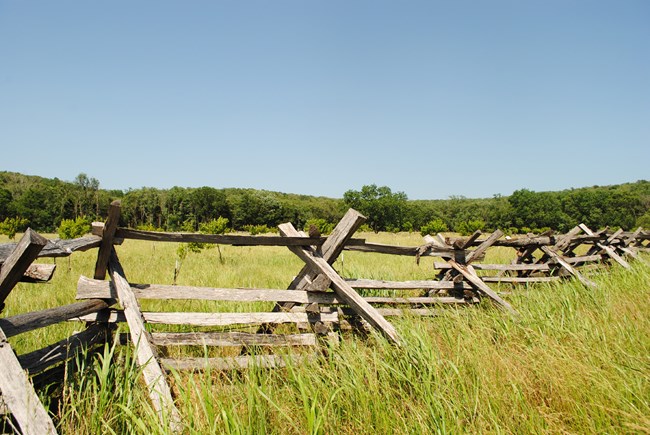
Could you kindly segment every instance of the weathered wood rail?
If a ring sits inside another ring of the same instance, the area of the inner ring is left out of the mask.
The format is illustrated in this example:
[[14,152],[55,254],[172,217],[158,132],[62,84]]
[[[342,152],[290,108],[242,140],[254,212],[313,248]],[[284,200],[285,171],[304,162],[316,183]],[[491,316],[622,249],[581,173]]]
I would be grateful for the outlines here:
[[[98,247],[101,241],[101,238],[94,235],[71,240],[47,240],[45,246],[41,249],[37,255],[37,257],[66,257],[77,251],[86,251]],[[15,249],[18,244],[16,243],[0,244],[0,264],[3,264]]]
[[[13,316],[0,319],[0,387],[0,408],[12,415],[20,432],[24,434],[56,434],[54,423],[40,401],[33,386],[46,385],[65,371],[65,367],[75,361],[78,356],[92,350],[94,346],[104,343],[107,339],[107,326],[103,324],[96,324],[65,339],[25,354],[16,355],[8,339],[14,336],[65,321],[75,316],[84,315],[107,308],[109,304],[105,301],[95,299],[76,304]],[[2,255],[2,264],[0,272],[0,307],[4,307],[4,302],[19,281],[42,282],[49,280],[54,272],[54,266],[31,264],[39,256],[59,256],[65,248],[67,256],[74,249],[87,246],[86,241],[68,244],[66,248],[49,243],[45,238],[28,229],[17,244],[4,245],[0,251]],[[48,251],[42,252],[49,246]]]
[[[480,277],[483,282],[495,282],[517,284],[526,284],[534,282],[544,282],[573,277],[588,286],[596,286],[594,282],[585,277],[578,269],[583,266],[598,264],[605,264],[614,262],[627,269],[631,268],[625,257],[639,259],[638,252],[644,249],[644,244],[650,237],[650,232],[646,232],[639,228],[632,233],[619,230],[610,233],[607,229],[594,232],[581,223],[566,234],[536,236],[530,235],[514,239],[496,240],[492,246],[502,246],[514,248],[516,252],[516,258],[510,265],[496,264],[475,264],[475,269],[485,271],[497,271],[497,275],[482,274]],[[435,262],[434,267],[442,271],[453,269],[450,264],[442,262]],[[463,239],[449,238],[442,241],[449,245],[454,245]],[[479,245],[485,242],[478,237],[471,241],[470,245]],[[576,254],[576,249],[582,246],[586,252],[582,254]]]

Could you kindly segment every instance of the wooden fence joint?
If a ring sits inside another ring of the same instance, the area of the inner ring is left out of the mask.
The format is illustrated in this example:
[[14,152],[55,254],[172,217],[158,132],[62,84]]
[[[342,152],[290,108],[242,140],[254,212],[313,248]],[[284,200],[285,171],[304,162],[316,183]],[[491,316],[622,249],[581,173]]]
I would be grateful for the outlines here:
[[6,299],[15,286],[23,277],[25,273],[43,248],[47,243],[47,239],[32,230],[29,227],[19,242],[4,262],[0,271],[0,311]]
[[118,199],[112,202],[110,206],[107,220],[103,228],[102,234],[102,238],[98,253],[94,275],[95,279],[103,279],[105,278],[110,256],[113,249],[113,241],[118,224],[121,212],[121,203]]

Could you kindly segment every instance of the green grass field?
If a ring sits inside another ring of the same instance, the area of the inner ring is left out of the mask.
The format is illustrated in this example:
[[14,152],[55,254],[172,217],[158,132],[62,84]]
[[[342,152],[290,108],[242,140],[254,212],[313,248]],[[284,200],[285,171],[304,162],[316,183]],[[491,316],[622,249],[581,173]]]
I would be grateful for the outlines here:
[[[242,372],[170,373],[169,378],[187,433],[495,433],[650,433],[650,267],[637,262],[629,272],[617,266],[603,266],[591,276],[599,288],[589,289],[574,281],[514,288],[506,287],[508,301],[522,314],[515,320],[485,300],[478,307],[446,308],[436,317],[391,319],[406,343],[398,349],[380,336],[345,334],[338,346],[323,345],[327,352],[302,364],[274,370],[253,369]],[[167,433],[166,425],[159,423],[151,406],[128,347],[108,347],[80,376],[72,376],[50,408],[60,433]],[[196,286],[285,288],[303,264],[285,248],[222,246],[223,265],[216,249],[189,255],[184,262],[177,283]],[[78,275],[92,276],[97,250],[57,259],[57,271],[51,284],[19,284],[7,300],[3,317],[73,302]],[[128,240],[116,249],[130,282],[172,284],[177,245]],[[413,258],[348,252],[334,266],[343,276],[398,280],[426,279],[435,276],[431,258],[423,258],[418,267]],[[70,322],[14,337],[9,340],[19,354],[63,338],[83,326]],[[271,305],[181,302],[144,302],[143,310],[257,310]],[[357,236],[378,242],[413,246],[423,243],[417,234],[363,234]],[[514,257],[514,250],[492,249],[485,262],[508,262]]]

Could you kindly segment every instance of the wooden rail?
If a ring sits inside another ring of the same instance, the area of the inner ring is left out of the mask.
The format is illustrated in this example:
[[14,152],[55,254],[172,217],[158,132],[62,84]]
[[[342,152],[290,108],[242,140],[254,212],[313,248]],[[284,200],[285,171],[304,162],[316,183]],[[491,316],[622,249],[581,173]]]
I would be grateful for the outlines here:
[[[261,236],[239,235],[226,235],[206,234],[182,232],[159,232],[138,230],[123,228],[118,228],[115,233],[115,238],[163,242],[194,243],[202,243],[226,245],[241,246],[321,246],[328,239],[325,237],[314,238],[298,237],[286,237],[265,235]],[[362,239],[353,239],[348,242],[350,245],[363,244],[366,242]]]
[[[100,244],[101,238],[93,235],[76,239],[68,240],[47,240],[47,244],[40,251],[37,256],[40,258],[45,257],[66,257],[77,251],[85,251],[90,249],[97,248]],[[9,255],[15,250],[17,243],[0,244],[0,264],[4,263]]]
[[[33,387],[46,381],[51,383],[53,375],[65,373],[60,368],[69,361],[74,361],[79,354],[107,341],[108,330],[106,325],[94,325],[87,329],[58,342],[22,355],[16,355],[8,341],[10,337],[67,320],[76,316],[90,314],[106,308],[111,304],[103,300],[89,300],[83,302],[0,319],[0,363],[3,367],[0,371],[0,402],[5,410],[11,412],[22,434],[56,434],[56,429],[49,415],[41,403]],[[50,279],[55,269],[54,265],[33,265],[32,261],[43,254],[44,248],[52,244],[29,228],[18,243],[3,246],[0,250],[3,256],[2,268],[0,272],[0,306],[19,281],[43,282]],[[59,246],[51,249],[45,255],[60,256]],[[67,245],[78,248],[85,246],[85,241]],[[31,374],[33,383],[29,379],[27,373]]]
[[[314,303],[332,305],[347,303],[334,292],[248,288],[218,288],[146,284],[136,284],[130,283],[131,289],[137,299],[180,300],[200,300],[242,302],[290,302],[302,304]],[[458,284],[451,281],[446,282],[432,281],[412,281],[398,282],[367,280],[353,280],[345,280],[352,288],[359,289],[447,289],[458,288]],[[112,299],[117,297],[117,292],[111,283],[81,276],[78,282],[77,293],[77,299],[90,299],[95,301],[103,299]],[[461,303],[455,298],[400,298],[378,297],[363,297],[367,301],[377,303],[409,303],[410,299],[418,299],[418,303],[425,303],[425,299],[431,303]],[[472,289],[470,285],[461,285],[461,288]]]

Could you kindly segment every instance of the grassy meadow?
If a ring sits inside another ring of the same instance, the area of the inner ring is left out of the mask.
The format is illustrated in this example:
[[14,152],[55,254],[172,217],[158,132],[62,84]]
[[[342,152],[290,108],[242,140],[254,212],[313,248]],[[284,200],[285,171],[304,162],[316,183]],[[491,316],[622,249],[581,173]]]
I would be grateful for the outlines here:
[[[441,309],[436,317],[390,318],[405,342],[399,349],[374,332],[367,336],[345,333],[337,346],[323,342],[324,353],[302,363],[275,370],[253,369],[240,372],[171,372],[168,376],[187,434],[222,433],[232,434],[303,433],[650,433],[650,267],[634,261],[632,271],[605,265],[589,275],[599,286],[591,290],[574,281],[516,287],[496,286],[521,315],[514,319],[485,300],[475,307]],[[70,376],[49,407],[59,431],[64,434],[129,433],[148,434],[169,433],[166,425],[157,421],[129,347],[109,346],[79,376]],[[302,267],[302,262],[286,248],[221,246],[222,261],[216,248],[186,256],[177,279],[179,285],[233,287],[285,288]],[[19,284],[8,298],[3,317],[74,302],[76,283],[80,275],[93,276],[96,249],[67,258],[38,260],[58,264],[54,279],[48,284]],[[401,280],[434,278],[433,258],[422,258],[419,266],[413,258],[346,251],[334,266],[344,277]],[[178,245],[128,240],[116,249],[130,282],[172,284]],[[272,304],[252,304],[142,301],[143,310],[180,311],[248,311],[271,308]],[[84,325],[70,322],[10,338],[10,343],[20,354],[64,338]],[[363,233],[356,236],[375,242],[414,246],[423,243],[419,234],[381,234]],[[490,250],[485,261],[505,263],[515,257],[512,248],[497,248]],[[205,354],[205,349],[173,350],[169,354]]]

